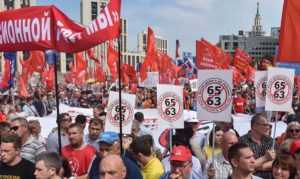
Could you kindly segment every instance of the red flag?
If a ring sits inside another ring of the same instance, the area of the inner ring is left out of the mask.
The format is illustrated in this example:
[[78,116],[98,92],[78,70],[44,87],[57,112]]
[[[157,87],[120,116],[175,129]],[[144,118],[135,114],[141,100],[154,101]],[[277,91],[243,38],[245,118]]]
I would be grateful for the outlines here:
[[5,61],[3,75],[2,73],[2,78],[0,84],[0,89],[2,90],[8,88],[9,84],[8,83],[10,79],[10,60],[3,60]]
[[243,72],[246,72],[247,70],[247,66],[249,66],[249,62],[251,61],[251,57],[245,52],[238,48],[236,48],[235,51],[234,61],[233,66],[237,68],[239,70]]
[[30,64],[30,61],[29,60],[25,60],[25,62],[20,56],[19,61],[22,67],[22,72],[21,74],[23,75],[21,75],[23,79],[24,83],[24,84],[28,84],[28,76],[33,72],[32,68]]
[[113,41],[111,40],[110,39],[107,51],[107,63],[109,67],[110,71],[111,74],[113,79],[116,80],[117,78],[117,65],[118,55],[118,51],[115,50],[113,45]]
[[28,93],[25,86],[22,76],[19,74],[18,75],[18,83],[20,90],[20,96],[25,97],[29,96],[28,95]]
[[83,54],[81,53],[77,53],[75,54],[76,60],[76,65],[75,80],[76,84],[80,86],[86,79],[86,74],[85,70],[86,70],[88,65],[86,61],[83,58]]
[[147,77],[148,67],[150,67],[150,71],[157,71],[157,67],[156,60],[157,57],[156,52],[155,39],[153,30],[149,27],[148,26],[147,37],[147,48],[146,55],[144,61],[141,66],[140,75],[141,81],[144,81]]
[[131,83],[130,85],[129,92],[133,94],[135,94],[137,91],[137,87],[139,86],[135,83]]
[[44,52],[40,51],[29,51],[30,55],[28,60],[30,63],[32,70],[39,73],[43,73],[42,72],[45,67],[45,57]]
[[299,0],[285,0],[284,3],[282,15],[281,26],[279,41],[278,61],[283,62],[299,62],[300,60],[300,50],[299,52],[300,46],[300,20],[299,22],[300,16],[300,4]]
[[255,71],[250,65],[247,66],[246,75],[245,76],[246,80],[253,82],[254,82],[255,77],[255,73],[256,69]]
[[98,59],[94,53],[93,54],[93,49],[91,48],[86,51],[88,55],[88,57],[96,62],[98,62]]
[[126,85],[130,83],[137,83],[136,72],[136,71],[133,66],[127,64],[123,64],[122,62],[121,67],[121,72],[123,76],[123,80],[122,78],[124,84]]
[[110,0],[106,7],[101,9],[97,16],[89,25],[85,27],[75,22],[69,18],[57,8],[53,5],[49,6],[35,6],[0,12],[1,32],[0,30],[1,42],[1,51],[18,51],[39,50],[54,49],[60,52],[74,53],[86,50],[102,43],[108,40],[119,37],[121,33],[121,20],[120,18],[121,0]]
[[176,51],[175,58],[179,58],[179,49],[180,43],[179,45],[179,40],[176,40]]
[[242,82],[240,81],[244,81],[245,79],[239,70],[238,70],[234,67],[232,67],[233,71],[233,84],[238,85]]
[[68,64],[71,72],[75,72],[76,70],[74,68],[72,61],[70,61],[69,64]]
[[225,53],[223,51],[214,45],[213,45],[207,41],[202,38],[201,41],[196,41],[196,66],[201,69],[216,69],[220,68],[220,57],[224,57],[226,56],[221,53]]
[[49,91],[53,90],[54,88],[55,77],[53,76],[55,76],[54,73],[55,73],[54,69],[54,65],[49,65],[49,68],[47,76],[46,85],[46,90]]
[[295,75],[294,79],[295,78],[294,80],[297,87],[297,92],[299,96],[300,92],[300,75]]
[[95,76],[98,80],[98,82],[103,83],[105,82],[105,73],[104,73],[100,64],[100,62],[97,62],[96,65]]

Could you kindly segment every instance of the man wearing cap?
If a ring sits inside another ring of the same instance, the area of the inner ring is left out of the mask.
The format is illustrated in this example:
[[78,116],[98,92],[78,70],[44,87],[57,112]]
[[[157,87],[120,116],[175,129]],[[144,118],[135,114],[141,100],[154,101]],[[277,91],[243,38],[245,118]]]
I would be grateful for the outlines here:
[[161,175],[160,179],[198,179],[203,178],[203,177],[193,171],[192,168],[193,163],[192,162],[192,156],[191,152],[187,147],[183,146],[177,146],[173,148],[173,149],[169,159],[171,167],[171,171],[166,172]]
[[[92,179],[99,179],[99,164],[102,158],[103,158],[111,154],[120,155],[120,145],[118,133],[110,131],[106,131],[101,133],[98,142],[99,140],[99,154],[94,160],[89,174],[89,178]],[[136,179],[142,179],[142,175],[141,174],[138,166],[132,161],[126,157],[125,156],[121,156],[122,159],[127,169],[126,175],[127,177],[125,178]]]

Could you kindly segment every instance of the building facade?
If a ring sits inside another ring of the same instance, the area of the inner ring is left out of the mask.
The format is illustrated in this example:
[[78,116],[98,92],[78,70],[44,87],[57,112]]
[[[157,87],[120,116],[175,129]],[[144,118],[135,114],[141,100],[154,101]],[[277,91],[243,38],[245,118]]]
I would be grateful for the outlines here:
[[267,56],[274,56],[275,54],[275,50],[278,45],[279,29],[281,28],[277,27],[272,27],[271,30],[270,36],[266,36],[264,30],[263,32],[263,27],[259,11],[259,3],[257,3],[257,10],[254,21],[254,25],[252,26],[252,30],[246,34],[245,35],[243,31],[239,31],[238,35],[220,35],[219,37],[219,41],[217,45],[226,52],[227,52],[233,56],[236,48],[239,48],[245,51],[251,56],[252,60],[259,60]]
[[[145,31],[142,32],[137,35],[137,44],[138,46],[137,45],[138,52],[145,53],[147,48],[147,32]],[[164,53],[166,53],[167,55],[168,49],[168,43],[167,39],[163,39],[165,38],[159,36],[155,36],[155,42],[156,48]]]

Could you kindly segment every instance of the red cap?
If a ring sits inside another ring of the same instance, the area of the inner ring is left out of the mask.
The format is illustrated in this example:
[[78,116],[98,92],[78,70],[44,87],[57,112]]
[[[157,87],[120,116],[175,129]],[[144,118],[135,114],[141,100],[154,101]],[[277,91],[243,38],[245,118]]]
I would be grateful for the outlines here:
[[189,160],[192,156],[191,152],[187,147],[183,146],[178,146],[174,147],[170,156],[169,160],[172,161],[182,161],[184,162]]
[[295,139],[291,145],[290,150],[291,155],[293,155],[294,156],[296,152],[300,149],[300,140],[298,139],[296,139],[296,141]]

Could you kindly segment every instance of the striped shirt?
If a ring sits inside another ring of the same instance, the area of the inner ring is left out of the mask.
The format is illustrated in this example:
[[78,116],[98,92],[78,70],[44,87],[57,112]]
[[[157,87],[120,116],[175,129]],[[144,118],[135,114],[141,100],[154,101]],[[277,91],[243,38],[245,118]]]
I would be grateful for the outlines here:
[[35,163],[35,157],[39,154],[46,151],[45,147],[44,146],[41,142],[37,140],[32,136],[30,136],[26,143],[23,145],[22,145],[20,153],[21,157],[30,161],[33,163]]
[[203,172],[207,179],[208,177],[208,172],[207,174],[208,169],[214,159],[215,178],[216,179],[227,179],[227,177],[231,175],[232,171],[232,168],[230,164],[224,157],[223,153],[221,152],[213,157],[209,158],[206,162]]

